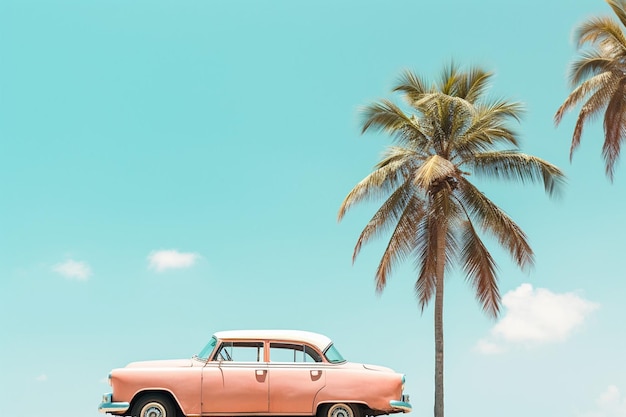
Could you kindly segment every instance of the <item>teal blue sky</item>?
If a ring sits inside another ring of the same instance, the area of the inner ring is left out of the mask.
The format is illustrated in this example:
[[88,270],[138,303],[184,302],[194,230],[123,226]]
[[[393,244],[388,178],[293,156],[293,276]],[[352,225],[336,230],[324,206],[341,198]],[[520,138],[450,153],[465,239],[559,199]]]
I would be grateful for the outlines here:
[[476,182],[479,186],[526,230],[537,257],[534,269],[522,273],[494,245],[505,303],[501,321],[484,316],[460,273],[452,270],[446,283],[446,412],[448,416],[626,417],[626,350],[623,259],[626,222],[620,208],[626,203],[626,171],[619,165],[613,185],[605,177],[601,157],[602,125],[590,124],[571,165],[568,156],[575,115],[568,115],[556,129],[551,118],[568,93],[566,70],[574,55],[573,28],[588,16],[612,14],[602,0],[459,1],[323,1],[0,0],[0,393],[3,416],[94,417],[110,369],[138,360],[190,357],[199,351],[214,331],[247,328],[292,328],[316,331],[330,336],[348,360],[386,365],[406,374],[415,415],[432,415],[434,355],[431,308],[421,314],[413,293],[415,274],[410,263],[397,270],[383,295],[375,295],[373,276],[385,239],[366,247],[354,266],[351,262],[353,245],[377,205],[355,207],[339,225],[336,220],[338,206],[352,187],[369,172],[390,140],[381,134],[360,135],[358,108],[382,97],[400,101],[390,90],[404,68],[432,78],[449,62],[480,66],[495,73],[491,95],[524,102],[527,114],[518,126],[523,151],[548,159],[565,170],[569,180],[561,199],[549,199],[540,186]]

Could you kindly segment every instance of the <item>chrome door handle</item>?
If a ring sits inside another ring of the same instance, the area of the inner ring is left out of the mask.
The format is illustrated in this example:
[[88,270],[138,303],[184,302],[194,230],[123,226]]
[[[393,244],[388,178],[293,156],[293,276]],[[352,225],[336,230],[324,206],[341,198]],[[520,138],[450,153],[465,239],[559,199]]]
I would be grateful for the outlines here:
[[256,370],[255,373],[258,376],[264,376],[267,371],[265,370]]
[[322,371],[318,370],[311,370],[311,375],[312,377],[316,377],[320,376]]

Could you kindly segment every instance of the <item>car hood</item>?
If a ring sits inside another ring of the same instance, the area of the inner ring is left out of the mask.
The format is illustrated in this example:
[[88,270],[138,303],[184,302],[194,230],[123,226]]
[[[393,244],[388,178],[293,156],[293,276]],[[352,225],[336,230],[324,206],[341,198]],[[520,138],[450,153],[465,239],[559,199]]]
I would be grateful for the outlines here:
[[160,360],[148,361],[132,362],[125,367],[130,368],[167,368],[186,367],[192,367],[192,360],[188,359],[177,359],[175,360]]

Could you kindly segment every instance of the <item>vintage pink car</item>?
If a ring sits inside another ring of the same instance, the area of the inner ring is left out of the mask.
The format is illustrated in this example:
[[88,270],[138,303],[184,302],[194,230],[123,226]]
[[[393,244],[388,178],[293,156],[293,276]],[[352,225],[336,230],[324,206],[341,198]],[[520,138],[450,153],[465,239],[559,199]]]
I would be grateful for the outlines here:
[[277,330],[273,331],[226,331],[216,333],[204,349],[191,359],[142,362],[134,362],[123,368],[113,370],[108,378],[113,392],[105,395],[98,411],[111,414],[144,417],[274,415],[333,417],[360,417],[411,411],[408,395],[403,394],[405,377],[387,368],[346,362],[327,336],[309,332]]

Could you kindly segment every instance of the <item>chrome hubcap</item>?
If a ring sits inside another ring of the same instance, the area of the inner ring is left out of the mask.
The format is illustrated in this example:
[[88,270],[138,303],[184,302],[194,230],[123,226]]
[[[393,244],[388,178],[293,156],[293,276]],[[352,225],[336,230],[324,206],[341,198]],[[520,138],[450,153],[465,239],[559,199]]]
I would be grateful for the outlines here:
[[144,412],[142,417],[165,417],[165,414],[161,408],[153,405],[153,406],[148,407]]
[[344,407],[335,407],[332,411],[330,417],[352,417],[352,415],[351,410],[349,410]]

